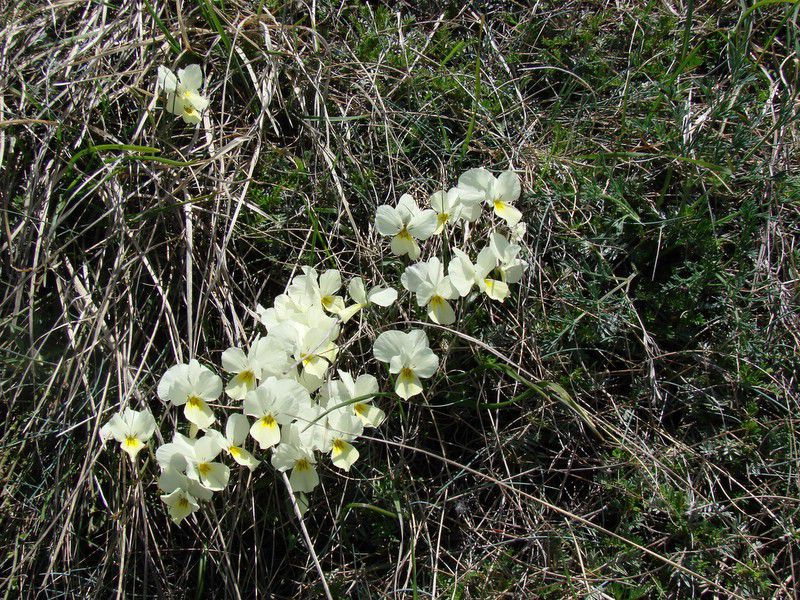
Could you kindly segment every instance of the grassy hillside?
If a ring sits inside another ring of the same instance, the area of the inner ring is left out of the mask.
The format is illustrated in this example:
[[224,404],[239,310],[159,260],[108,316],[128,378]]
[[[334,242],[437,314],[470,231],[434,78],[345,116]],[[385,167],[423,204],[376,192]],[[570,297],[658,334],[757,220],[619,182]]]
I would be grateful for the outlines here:
[[[167,367],[195,356],[218,366],[222,350],[253,339],[256,303],[268,305],[303,264],[397,283],[407,261],[391,256],[372,225],[376,207],[410,193],[421,203],[469,168],[516,169],[521,178],[527,273],[506,303],[463,305],[457,332],[417,323],[425,317],[406,296],[386,326],[424,326],[444,367],[413,400],[380,399],[389,419],[360,445],[361,459],[349,474],[325,467],[304,521],[333,598],[796,598],[800,582],[798,443],[798,278],[800,215],[798,156],[799,5],[795,2],[673,2],[401,3],[190,0],[17,2],[0,15],[0,186],[3,217],[0,260],[0,473],[0,587],[8,598],[319,598],[324,590],[281,479],[267,463],[251,475],[237,470],[227,491],[178,527],[171,522],[155,485],[158,469],[150,451],[137,466],[99,441],[98,430],[119,407],[151,408],[167,439],[177,414],[156,397],[156,384]],[[155,94],[158,65],[178,68],[200,63],[211,105],[196,128],[174,118]],[[340,368],[369,369],[391,390],[386,372],[372,359],[372,342],[384,325],[364,320],[354,328]]]

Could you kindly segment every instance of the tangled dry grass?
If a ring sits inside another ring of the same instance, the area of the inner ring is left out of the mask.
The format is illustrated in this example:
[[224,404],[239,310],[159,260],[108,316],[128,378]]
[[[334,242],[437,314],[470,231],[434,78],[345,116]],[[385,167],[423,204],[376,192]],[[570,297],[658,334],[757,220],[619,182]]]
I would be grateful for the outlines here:
[[[447,367],[421,403],[385,405],[390,419],[363,451],[363,464],[351,477],[328,471],[305,520],[332,595],[339,598],[796,597],[798,585],[797,210],[797,4],[578,2],[438,7],[434,2],[400,4],[134,0],[130,2],[63,1],[19,3],[4,9],[0,39],[0,163],[3,224],[0,326],[2,405],[2,580],[5,597],[321,597],[320,582],[281,484],[268,467],[234,480],[225,498],[179,528],[171,524],[156,495],[152,459],[138,472],[99,445],[98,427],[121,406],[151,407],[162,424],[175,418],[155,397],[155,382],[168,365],[245,343],[255,327],[251,309],[275,296],[301,264],[323,264],[349,274],[398,279],[400,264],[386,259],[370,223],[376,206],[409,191],[421,200],[471,166],[515,167],[524,180],[530,271],[514,301],[466,315],[462,335],[428,326]],[[199,128],[187,127],[164,112],[154,93],[156,68],[203,64],[212,105]],[[352,368],[367,363],[377,330],[365,324],[351,339]],[[416,322],[411,305],[402,307],[400,323]]]

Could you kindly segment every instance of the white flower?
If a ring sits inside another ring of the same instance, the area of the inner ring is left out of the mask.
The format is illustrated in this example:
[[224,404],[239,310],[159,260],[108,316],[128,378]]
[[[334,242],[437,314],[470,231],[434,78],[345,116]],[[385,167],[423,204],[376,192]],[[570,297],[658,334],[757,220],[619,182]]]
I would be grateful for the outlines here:
[[504,171],[497,179],[488,170],[481,168],[467,170],[459,179],[457,187],[461,201],[465,206],[473,206],[477,202],[482,202],[492,206],[495,213],[507,222],[510,228],[516,226],[522,216],[521,212],[512,205],[519,198],[521,191],[519,177],[511,170]]
[[198,64],[188,65],[185,69],[179,69],[177,77],[172,71],[161,65],[158,70],[158,84],[167,93],[166,106],[167,111],[181,117],[186,123],[195,124],[200,122],[200,113],[208,107],[208,100],[198,93],[203,81],[202,70]]
[[421,262],[408,267],[401,276],[401,284],[409,291],[416,294],[417,303],[421,307],[428,307],[427,314],[432,321],[441,325],[452,325],[456,320],[454,310],[447,300],[458,298],[459,293],[451,284],[450,278],[444,275],[444,268],[438,258],[434,257],[425,262]]
[[499,265],[499,269],[503,280],[507,283],[516,283],[520,281],[524,272],[528,264],[517,257],[521,249],[519,245],[510,243],[504,236],[498,233],[492,233],[490,239],[490,249],[498,261]]
[[196,440],[187,437],[176,431],[173,436],[173,441],[162,445],[156,450],[156,459],[161,469],[164,471],[172,469],[183,472],[187,469],[189,460],[194,456],[194,447]]
[[442,232],[447,224],[456,222],[461,216],[463,208],[459,198],[459,190],[455,187],[446,192],[443,190],[435,192],[431,196],[429,200],[432,208],[437,214],[437,225],[434,234],[438,234]]
[[236,463],[247,467],[252,471],[261,463],[247,450],[243,447],[251,426],[246,416],[238,413],[234,413],[229,416],[227,422],[224,436],[220,433],[214,430],[208,430],[205,436],[212,436],[221,449],[226,452],[233,458]]
[[294,279],[285,292],[274,299],[273,307],[265,308],[258,304],[256,311],[261,322],[270,333],[281,323],[289,322],[307,324],[310,318],[318,318],[325,315],[317,296],[308,278],[301,275]]
[[317,272],[312,267],[304,266],[302,275],[295,277],[287,292],[290,297],[307,296],[313,298],[324,310],[337,315],[344,307],[344,299],[336,294],[342,286],[339,270],[328,270],[318,276]]
[[178,487],[170,493],[161,495],[160,498],[169,507],[168,511],[173,521],[178,524],[184,519],[199,509],[199,505],[196,499],[186,489]]
[[375,304],[382,307],[388,307],[396,301],[398,295],[396,290],[392,288],[386,288],[379,286],[373,286],[368,293],[363,281],[360,277],[354,277],[348,285],[348,294],[355,303],[347,307],[338,314],[342,322],[346,322],[360,310],[367,307],[371,304]]
[[198,482],[207,489],[213,491],[222,490],[227,484],[229,477],[229,467],[213,460],[219,455],[221,449],[217,441],[220,432],[215,432],[196,440],[188,438],[176,432],[171,443],[165,444],[158,448],[156,452],[156,458],[163,471],[173,470],[185,473],[189,480]]
[[326,436],[326,426],[327,420],[326,409],[313,402],[303,406],[299,409],[295,423],[296,423],[299,436],[300,444],[305,448],[309,450],[320,450],[324,447]]
[[100,430],[100,436],[105,441],[111,438],[120,443],[121,449],[129,455],[131,460],[135,460],[137,455],[154,433],[156,426],[155,420],[150,410],[138,411],[126,407],[122,412],[114,415]]
[[512,242],[518,243],[522,241],[527,232],[527,224],[524,222],[519,222],[514,226],[510,228],[510,238]]
[[436,227],[437,220],[436,213],[430,209],[420,210],[413,198],[405,193],[399,200],[396,208],[386,205],[382,205],[377,208],[375,223],[376,228],[379,233],[386,236],[392,236],[391,247],[393,254],[400,256],[407,254],[411,260],[416,260],[420,254],[420,248],[416,240],[425,241],[432,235]]
[[257,419],[250,428],[250,434],[258,443],[262,450],[279,443],[281,435],[279,425],[287,425],[295,419],[301,407],[310,404],[310,397],[306,389],[294,380],[280,379],[270,377],[246,396],[244,405],[245,413]]
[[427,336],[423,330],[413,330],[407,333],[393,330],[380,334],[374,344],[373,352],[376,359],[389,364],[390,373],[396,374],[395,391],[402,399],[408,399],[422,392],[421,379],[428,378],[432,376],[438,367],[439,359],[429,348]]
[[163,401],[169,401],[175,406],[185,405],[184,412],[187,419],[200,429],[205,430],[217,420],[207,403],[217,399],[222,391],[222,380],[215,374],[196,360],[192,359],[188,364],[180,364],[172,367],[162,376],[157,388],[157,394]]
[[458,291],[461,296],[466,296],[475,284],[483,292],[492,299],[503,302],[509,293],[508,285],[503,281],[488,276],[497,266],[497,260],[490,247],[485,247],[478,255],[477,263],[473,264],[467,255],[459,249],[453,248],[454,258],[448,266],[448,273],[452,284]]
[[246,353],[240,348],[230,348],[222,353],[222,366],[225,371],[235,374],[224,390],[231,398],[240,400],[244,398],[246,394],[254,389],[259,381],[270,375],[275,376],[281,375],[289,369],[291,364],[285,351],[274,338],[269,336],[256,339],[250,346],[250,350]]
[[315,390],[321,384],[330,365],[335,359],[339,349],[334,342],[339,335],[340,327],[337,320],[320,312],[313,315],[306,315],[308,324],[291,321],[284,321],[272,330],[276,338],[280,338],[282,342],[301,369],[301,377],[314,379]]
[[199,501],[206,501],[211,499],[213,493],[174,468],[169,468],[163,471],[158,481],[159,488],[166,493],[159,497],[169,508],[169,513],[174,522],[178,523],[191,514],[199,509]]
[[292,469],[289,480],[294,492],[311,492],[319,483],[319,478],[315,468],[316,462],[312,450],[305,448],[300,440],[298,424],[285,425],[282,432],[281,442],[275,449],[270,460],[274,468],[282,472]]
[[343,408],[335,410],[328,415],[324,441],[320,450],[324,452],[330,452],[331,459],[334,465],[347,472],[359,456],[358,450],[350,443],[363,433],[364,425],[352,411]]
[[228,466],[215,461],[221,450],[215,438],[220,434],[216,431],[216,435],[206,435],[195,442],[193,456],[189,457],[186,473],[188,478],[199,482],[206,488],[213,491],[219,491],[225,488],[229,480],[230,470]]
[[321,390],[321,397],[324,401],[327,410],[335,409],[340,405],[347,407],[359,418],[365,427],[378,427],[385,417],[385,413],[379,408],[371,403],[371,397],[379,391],[378,382],[374,376],[364,373],[354,380],[351,374],[346,371],[338,370],[340,379],[331,381]]

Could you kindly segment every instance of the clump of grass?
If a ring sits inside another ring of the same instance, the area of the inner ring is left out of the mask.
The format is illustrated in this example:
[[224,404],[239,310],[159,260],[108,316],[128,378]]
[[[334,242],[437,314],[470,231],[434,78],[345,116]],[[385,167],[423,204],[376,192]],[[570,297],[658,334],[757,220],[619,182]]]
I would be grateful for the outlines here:
[[[195,355],[214,356],[252,330],[252,306],[268,301],[303,263],[376,276],[401,266],[384,260],[370,225],[377,204],[408,191],[421,199],[471,166],[514,167],[523,175],[529,276],[513,301],[465,317],[478,341],[436,333],[448,369],[423,401],[393,404],[382,437],[366,445],[351,478],[330,472],[305,518],[330,586],[337,597],[692,597],[712,593],[727,597],[791,597],[797,585],[797,247],[798,214],[796,10],[792,4],[667,7],[656,3],[592,7],[578,2],[440,9],[429,2],[391,9],[365,2],[316,3],[316,13],[288,2],[170,4],[151,0],[139,4],[19,6],[5,14],[0,42],[4,81],[0,123],[3,223],[0,386],[2,390],[2,588],[18,596],[246,597],[267,589],[277,597],[317,597],[321,588],[281,485],[267,468],[235,483],[226,499],[178,529],[170,524],[151,478],[99,447],[98,428],[120,405],[152,408],[160,422],[174,417],[154,399],[155,382],[168,365]],[[199,130],[172,121],[153,96],[156,66],[201,63],[209,76],[211,109]],[[355,355],[367,358],[375,331],[367,330]]]

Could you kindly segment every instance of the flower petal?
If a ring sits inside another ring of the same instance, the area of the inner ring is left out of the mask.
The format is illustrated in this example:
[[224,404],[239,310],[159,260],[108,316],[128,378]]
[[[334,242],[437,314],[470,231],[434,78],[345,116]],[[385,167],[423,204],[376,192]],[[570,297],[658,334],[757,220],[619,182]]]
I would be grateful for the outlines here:
[[411,260],[416,260],[420,254],[420,250],[419,246],[414,239],[410,236],[408,232],[402,232],[398,235],[396,235],[392,238],[390,246],[392,253],[397,256],[402,256],[407,254]]
[[448,274],[451,284],[458,292],[462,297],[467,295],[470,291],[475,282],[475,268],[467,255],[459,249],[455,248],[453,250],[455,256],[448,265]]
[[336,440],[333,445],[331,453],[331,458],[333,465],[345,471],[349,471],[350,468],[359,457],[359,453],[357,449],[348,442],[341,440]]
[[395,386],[396,393],[402,398],[406,400],[422,392],[422,388],[420,380],[414,372],[408,373],[402,370],[396,379]]
[[376,359],[385,363],[389,363],[394,356],[399,356],[405,347],[406,341],[406,334],[400,331],[394,330],[381,333],[376,340],[373,347],[373,353]]
[[200,66],[196,64],[193,64],[188,66],[184,69],[179,69],[177,72],[178,78],[181,84],[190,90],[198,91],[202,87],[203,79],[203,75]]
[[176,75],[169,69],[163,66],[158,66],[158,87],[165,91],[167,93],[173,93],[177,90],[178,81]]
[[495,214],[504,219],[509,226],[512,227],[516,226],[520,221],[522,217],[522,213],[515,207],[501,200],[496,200],[493,204]]
[[513,171],[509,169],[499,175],[494,186],[494,199],[499,199],[506,203],[513,203],[517,201],[521,193],[521,188],[519,176]]
[[203,398],[193,397],[184,405],[184,414],[188,421],[196,425],[199,429],[204,430],[211,426],[216,420],[213,412],[206,402]]
[[376,209],[375,226],[378,232],[382,235],[389,236],[393,236],[400,232],[403,227],[403,223],[396,209],[387,205],[381,205]]
[[442,325],[450,325],[456,322],[456,318],[455,313],[451,305],[446,300],[439,296],[434,296],[428,305],[428,317],[435,323]]
[[250,422],[244,414],[234,413],[229,416],[226,424],[225,437],[230,444],[238,446],[242,445],[245,441],[250,428]]
[[369,301],[370,302],[382,307],[387,307],[393,304],[397,300],[398,294],[396,290],[392,288],[384,288],[376,286],[370,290],[368,297]]
[[281,432],[276,420],[269,416],[258,419],[250,428],[250,435],[258,442],[261,449],[266,449],[279,443],[281,436]]
[[426,209],[413,217],[408,226],[409,233],[415,238],[422,241],[426,240],[435,232],[437,225],[437,216],[436,212],[430,209]]
[[319,478],[314,466],[310,464],[307,466],[301,466],[295,465],[289,478],[293,491],[298,492],[311,492],[319,483]]

